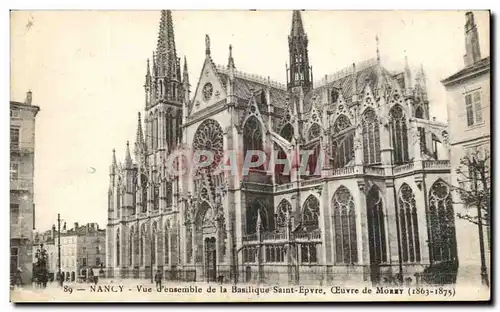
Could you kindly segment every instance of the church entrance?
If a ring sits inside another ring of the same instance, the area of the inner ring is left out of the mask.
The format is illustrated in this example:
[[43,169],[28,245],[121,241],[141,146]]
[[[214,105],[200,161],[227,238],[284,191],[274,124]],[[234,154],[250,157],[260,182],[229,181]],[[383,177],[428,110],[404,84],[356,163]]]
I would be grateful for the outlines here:
[[212,281],[215,282],[217,278],[216,253],[216,241],[215,237],[211,237],[209,238],[205,238],[204,242],[205,258],[205,275],[208,283]]

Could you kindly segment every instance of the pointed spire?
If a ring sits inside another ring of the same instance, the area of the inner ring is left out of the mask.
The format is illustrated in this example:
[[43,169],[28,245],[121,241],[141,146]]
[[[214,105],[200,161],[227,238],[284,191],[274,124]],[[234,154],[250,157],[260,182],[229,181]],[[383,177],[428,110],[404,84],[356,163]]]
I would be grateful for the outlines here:
[[177,60],[175,42],[173,26],[172,14],[170,10],[162,10],[160,19],[158,39],[156,52],[157,54],[157,61],[159,68],[159,75],[170,76],[175,75],[176,69]]
[[408,91],[408,93],[411,88],[412,82],[411,75],[411,71],[408,62],[408,58],[405,49],[405,67],[404,71],[405,87]]
[[131,168],[132,166],[132,160],[130,152],[129,143],[129,141],[127,141],[126,148],[125,163],[125,167],[127,168]]
[[116,167],[117,166],[117,162],[116,158],[115,149],[113,149],[112,152],[112,165]]
[[380,58],[379,43],[379,37],[377,33],[375,40],[376,38],[376,50],[377,62],[380,63]]
[[423,88],[425,89],[426,85],[426,77],[425,72],[423,66],[423,64],[421,64],[420,71],[420,75]]
[[210,47],[210,38],[208,34],[206,34],[205,38],[206,52],[206,56],[210,56],[211,52]]
[[232,45],[229,45],[229,51],[228,66],[229,70],[231,68],[235,68],[234,59],[233,60],[232,49]]
[[184,60],[183,73],[183,83],[189,85],[189,78],[188,67],[187,60],[186,56],[184,56]]
[[145,84],[148,88],[150,85],[151,79],[151,75],[150,66],[149,57],[147,60],[146,71],[145,80]]
[[293,13],[292,22],[292,26],[290,35],[293,37],[294,36],[298,36],[305,35],[300,10],[294,10]]

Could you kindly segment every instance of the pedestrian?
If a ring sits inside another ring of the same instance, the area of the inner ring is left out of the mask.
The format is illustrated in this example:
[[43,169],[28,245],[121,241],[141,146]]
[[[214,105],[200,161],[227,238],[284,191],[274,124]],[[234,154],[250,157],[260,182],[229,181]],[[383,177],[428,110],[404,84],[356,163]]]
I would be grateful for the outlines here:
[[162,273],[160,269],[158,269],[156,275],[155,273],[155,278],[156,286],[157,290],[161,290],[162,284],[161,286],[162,278]]

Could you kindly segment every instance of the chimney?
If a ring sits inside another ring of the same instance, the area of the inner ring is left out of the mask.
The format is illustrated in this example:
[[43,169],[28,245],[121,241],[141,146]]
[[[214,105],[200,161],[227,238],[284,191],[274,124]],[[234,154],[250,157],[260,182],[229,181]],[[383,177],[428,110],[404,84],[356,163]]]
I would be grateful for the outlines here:
[[54,240],[55,238],[56,229],[55,224],[52,226],[51,236],[51,240]]
[[477,27],[475,23],[473,12],[467,12],[465,16],[466,16],[465,30],[465,37],[466,53],[464,57],[464,62],[466,67],[467,67],[475,63],[481,59]]
[[31,90],[29,90],[26,95],[25,104],[30,105],[32,104],[32,94]]
[[75,221],[74,226],[75,232],[77,230],[79,225],[77,221],[76,223]]

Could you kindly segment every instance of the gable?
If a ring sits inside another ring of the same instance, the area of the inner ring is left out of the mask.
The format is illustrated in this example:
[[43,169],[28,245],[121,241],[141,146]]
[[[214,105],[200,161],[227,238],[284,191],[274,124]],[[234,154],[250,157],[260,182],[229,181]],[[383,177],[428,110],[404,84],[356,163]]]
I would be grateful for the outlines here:
[[225,89],[220,79],[215,67],[209,58],[207,58],[203,66],[194,96],[192,104],[191,114],[195,113],[211,106],[226,98],[227,94]]

